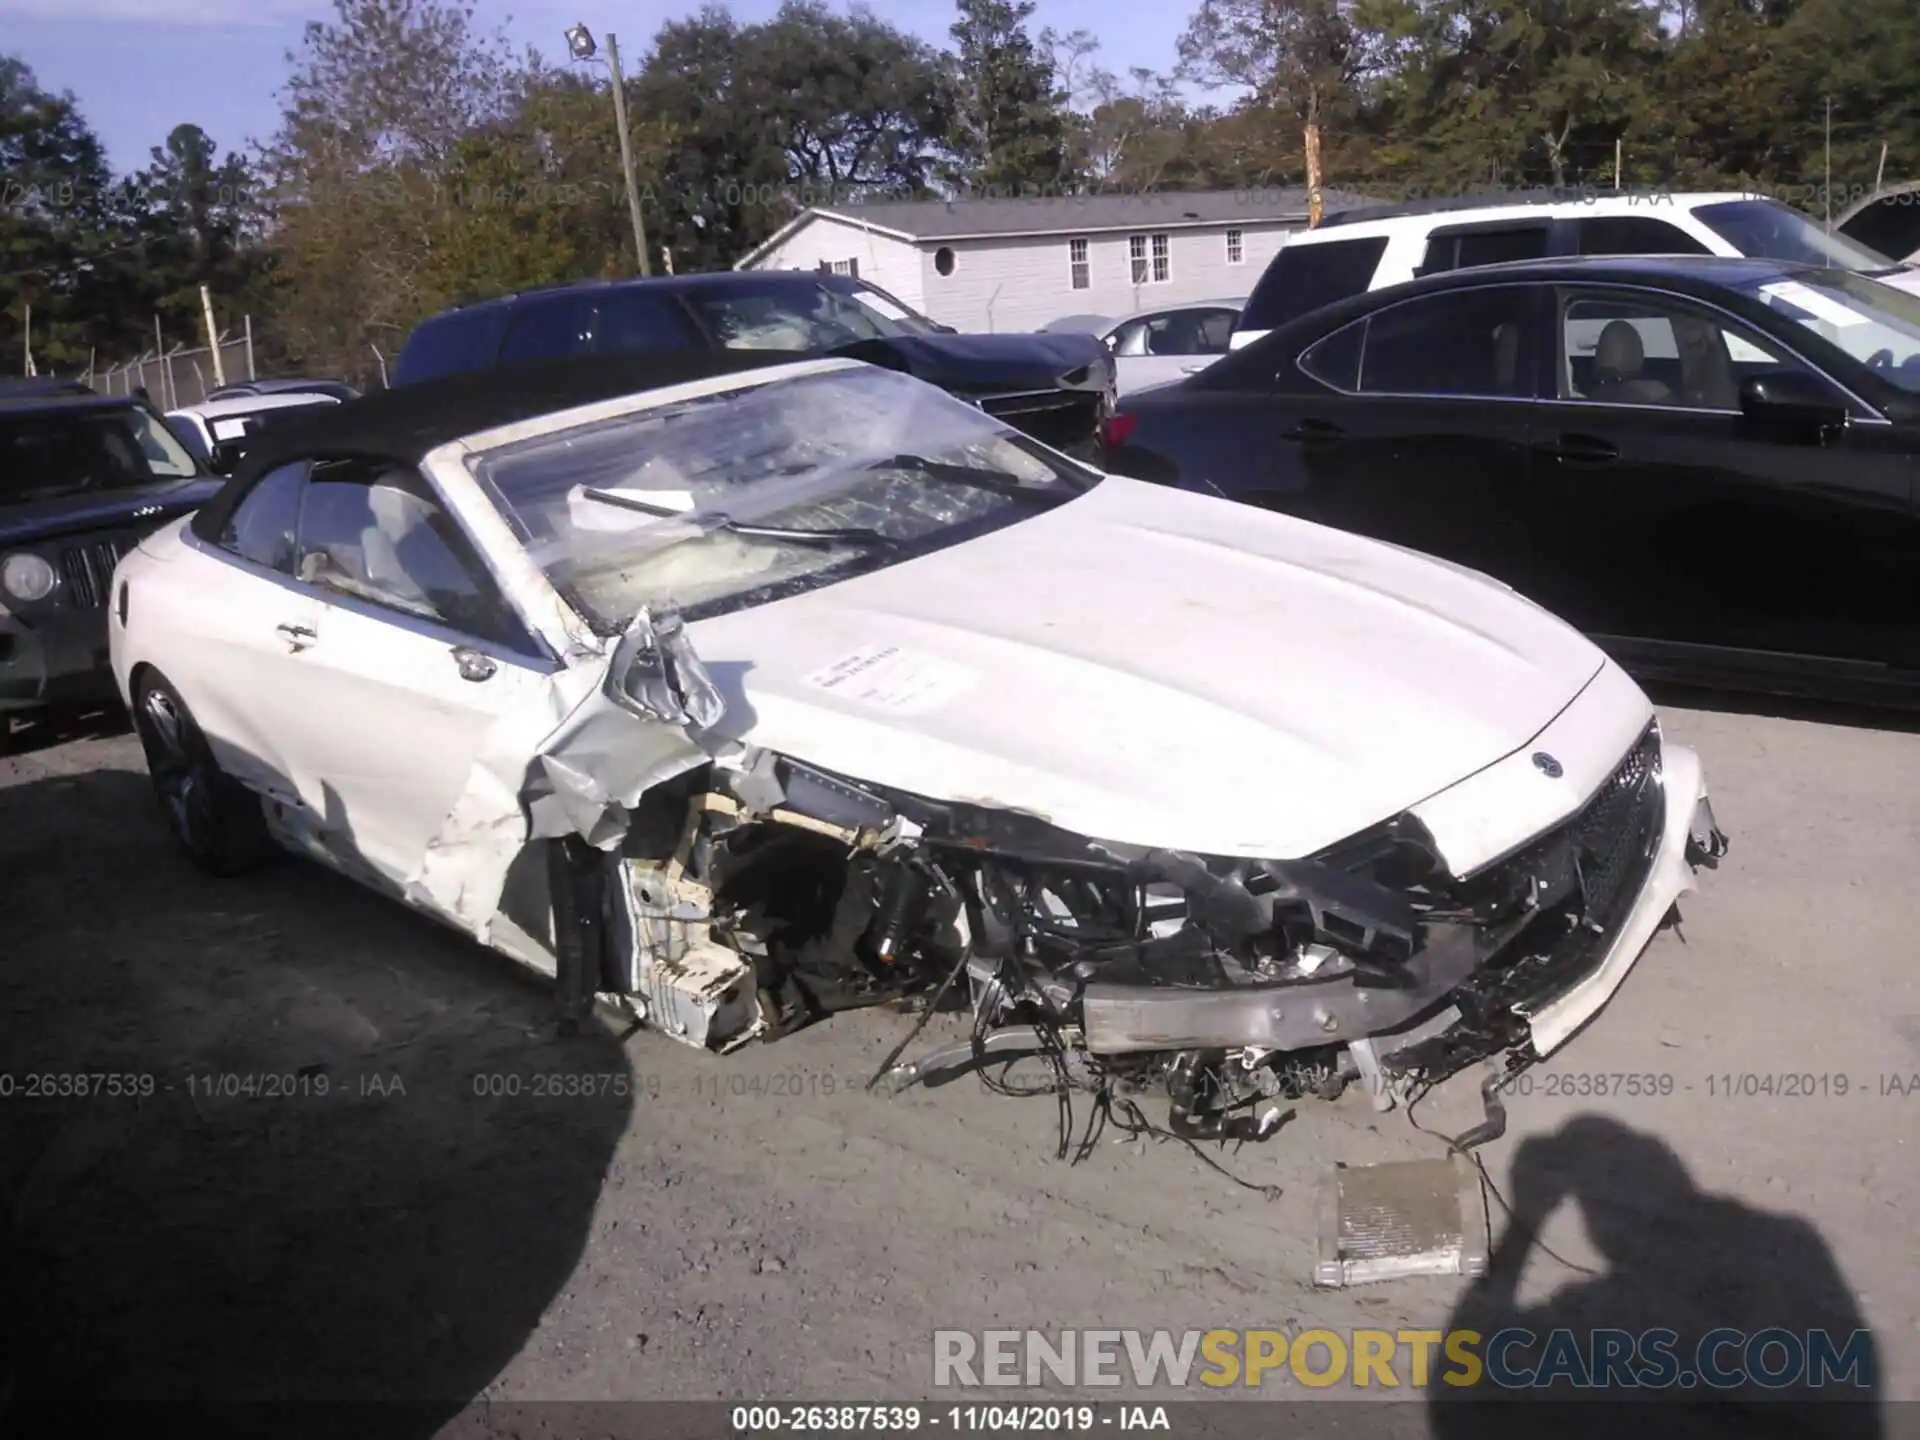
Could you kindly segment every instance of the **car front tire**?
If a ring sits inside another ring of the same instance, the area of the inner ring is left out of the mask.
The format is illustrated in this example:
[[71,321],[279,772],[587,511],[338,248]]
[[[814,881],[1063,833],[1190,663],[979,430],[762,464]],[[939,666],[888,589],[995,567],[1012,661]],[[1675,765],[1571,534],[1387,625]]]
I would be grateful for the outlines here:
[[272,847],[259,799],[220,769],[205,738],[179,694],[161,676],[149,672],[137,683],[132,712],[155,791],[170,830],[198,867],[216,876],[233,876],[258,867],[272,854]]

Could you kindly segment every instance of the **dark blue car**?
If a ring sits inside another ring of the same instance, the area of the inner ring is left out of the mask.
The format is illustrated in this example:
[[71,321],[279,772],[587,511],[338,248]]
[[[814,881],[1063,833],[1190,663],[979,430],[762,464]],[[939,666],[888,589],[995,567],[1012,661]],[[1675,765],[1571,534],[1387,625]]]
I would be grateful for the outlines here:
[[795,357],[841,355],[899,369],[960,396],[1042,442],[1081,459],[1098,458],[1100,425],[1115,403],[1115,366],[1107,347],[1091,335],[1020,333],[962,335],[935,323],[867,281],[822,271],[748,271],[584,283],[520,293],[449,310],[424,321],[410,335],[389,378],[394,387],[450,374],[584,355],[744,349],[790,352]]

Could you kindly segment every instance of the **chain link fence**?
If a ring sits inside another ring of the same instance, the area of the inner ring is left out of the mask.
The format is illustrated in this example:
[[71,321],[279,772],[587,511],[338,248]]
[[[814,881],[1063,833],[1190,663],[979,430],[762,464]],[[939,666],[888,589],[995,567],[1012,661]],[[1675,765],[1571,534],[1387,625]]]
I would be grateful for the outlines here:
[[143,387],[154,404],[165,411],[200,403],[221,385],[256,380],[251,325],[238,337],[223,335],[219,339],[217,367],[214,347],[189,347],[177,344],[162,350],[156,347],[129,361],[90,373],[85,379],[101,394],[130,395]]

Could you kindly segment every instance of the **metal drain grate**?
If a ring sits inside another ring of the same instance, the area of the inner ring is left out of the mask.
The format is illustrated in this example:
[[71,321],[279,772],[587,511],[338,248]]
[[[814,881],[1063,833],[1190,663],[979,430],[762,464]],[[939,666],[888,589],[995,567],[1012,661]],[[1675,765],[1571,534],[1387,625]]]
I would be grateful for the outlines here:
[[1482,1275],[1487,1264],[1487,1237],[1477,1173],[1465,1157],[1334,1168],[1327,1180],[1321,1206],[1315,1285],[1332,1288],[1421,1275]]

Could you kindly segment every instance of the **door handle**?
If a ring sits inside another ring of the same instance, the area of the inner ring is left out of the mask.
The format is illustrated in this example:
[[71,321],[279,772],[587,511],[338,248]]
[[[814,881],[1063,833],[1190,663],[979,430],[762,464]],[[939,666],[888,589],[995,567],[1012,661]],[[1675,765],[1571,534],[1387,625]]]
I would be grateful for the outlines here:
[[1345,432],[1340,426],[1327,421],[1311,418],[1300,420],[1295,428],[1282,432],[1281,438],[1308,446],[1325,446],[1337,443],[1345,438]]
[[1206,363],[1196,363],[1187,365],[1181,367],[1181,373],[1189,375],[1198,373],[1206,368]]
[[461,678],[474,682],[486,681],[497,672],[497,663],[489,656],[471,647],[462,645],[452,647],[451,653],[456,662]]
[[281,623],[275,627],[295,650],[303,649],[312,644],[317,638],[317,633],[310,627],[294,623]]
[[1604,466],[1619,459],[1619,449],[1613,443],[1594,436],[1570,434],[1561,436],[1556,442],[1541,447],[1542,453],[1572,466]]

